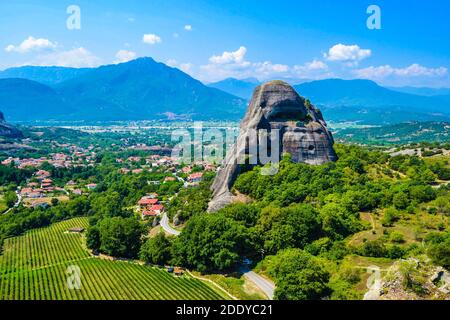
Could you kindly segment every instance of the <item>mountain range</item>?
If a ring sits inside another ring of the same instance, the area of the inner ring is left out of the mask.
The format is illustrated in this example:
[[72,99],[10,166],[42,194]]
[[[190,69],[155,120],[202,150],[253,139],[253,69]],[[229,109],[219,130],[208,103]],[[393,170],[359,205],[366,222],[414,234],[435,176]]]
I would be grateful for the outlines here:
[[[327,79],[301,83],[293,86],[299,94],[307,98],[315,105],[321,108],[326,119],[333,121],[357,121],[372,124],[395,123],[414,120],[427,121],[450,121],[450,95],[446,95],[450,90],[446,88],[439,89],[406,87],[400,88],[385,88],[370,80],[355,80]],[[209,85],[243,98],[250,99],[255,82],[230,78]]]
[[[254,78],[240,80],[231,78],[206,85],[188,75],[180,70],[155,61],[151,58],[140,58],[129,62],[92,68],[36,67],[31,66],[6,69],[0,73],[0,109],[10,121],[59,120],[85,120],[98,121],[119,120],[186,119],[211,120],[239,120],[243,116],[254,89],[260,82]],[[410,87],[398,88],[385,88],[370,80],[355,80],[327,79],[301,83],[294,86],[297,91],[322,110],[327,120],[336,121],[355,121],[371,124],[396,123],[404,121],[450,121],[450,89],[414,88]]]
[[385,88],[370,80],[354,80],[328,79],[309,82],[294,86],[299,93],[312,101],[312,103],[321,108],[327,119],[334,121],[357,121],[370,124],[382,124],[397,123],[407,121],[450,121],[450,102],[440,97],[433,97],[418,95],[395,91]]
[[18,78],[31,80],[45,84],[51,86],[77,77],[91,70],[90,68],[79,68],[57,67],[50,67],[28,66],[24,66],[22,67],[18,67],[10,68],[0,72],[0,79],[11,78]]
[[[33,79],[46,79],[45,84],[30,79],[16,78],[0,79],[0,110],[4,112],[11,121],[51,120],[127,120],[164,119],[178,117],[201,119],[239,119],[245,110],[246,104],[245,100],[217,89],[208,87],[178,69],[169,67],[150,58],[141,58],[129,62],[84,70],[77,74],[71,69],[40,67],[26,67],[27,72],[14,69],[15,74],[31,74]],[[5,70],[6,74],[13,72],[9,70]],[[67,79],[62,82],[56,79]]]
[[219,89],[244,99],[250,100],[253,92],[256,86],[260,84],[259,80],[255,78],[244,79],[240,80],[233,78],[228,78],[223,80],[216,82],[208,84],[208,86]]

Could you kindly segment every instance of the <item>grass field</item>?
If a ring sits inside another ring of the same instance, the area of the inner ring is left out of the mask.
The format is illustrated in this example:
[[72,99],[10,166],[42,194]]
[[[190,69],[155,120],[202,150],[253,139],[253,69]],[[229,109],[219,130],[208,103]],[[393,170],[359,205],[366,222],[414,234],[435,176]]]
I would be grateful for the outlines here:
[[[57,223],[49,227],[33,230],[20,237],[6,239],[3,253],[0,257],[0,300],[26,300],[30,299],[45,300],[101,299],[105,300],[128,299],[146,300],[153,299],[167,300],[188,299],[229,299],[226,295],[210,285],[186,275],[178,278],[161,269],[131,262],[106,260],[90,256],[88,252],[84,247],[84,242],[81,235],[68,233],[67,229],[74,227],[87,227],[87,218],[77,218]],[[67,280],[70,275],[67,271],[69,266],[76,266],[80,269],[81,289],[68,289]]]

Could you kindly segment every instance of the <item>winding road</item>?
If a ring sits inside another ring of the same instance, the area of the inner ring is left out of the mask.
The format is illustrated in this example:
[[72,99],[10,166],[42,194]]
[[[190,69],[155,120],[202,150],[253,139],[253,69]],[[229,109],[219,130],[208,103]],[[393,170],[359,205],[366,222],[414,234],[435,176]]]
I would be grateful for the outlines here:
[[160,222],[161,227],[168,233],[172,235],[178,236],[180,233],[180,231],[178,231],[173,228],[169,225],[169,220],[167,216],[166,212],[164,212],[162,218]]
[[265,293],[265,295],[270,299],[268,300],[273,300],[274,292],[275,288],[275,284],[271,281],[265,278],[251,270],[247,268],[244,267],[240,270],[243,274],[243,276],[252,282]]
[[[273,300],[275,285],[273,282],[263,277],[246,267],[242,267],[240,270],[245,278],[246,278],[255,284],[269,299],[269,300]],[[181,232],[176,230],[169,225],[169,220],[166,213],[164,211],[162,218],[160,222],[161,227],[168,233],[177,237]]]

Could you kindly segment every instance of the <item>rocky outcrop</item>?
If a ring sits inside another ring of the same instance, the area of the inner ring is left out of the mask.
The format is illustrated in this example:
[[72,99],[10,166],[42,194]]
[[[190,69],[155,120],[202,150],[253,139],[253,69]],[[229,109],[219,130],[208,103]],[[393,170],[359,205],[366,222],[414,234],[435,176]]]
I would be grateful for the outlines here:
[[[243,154],[248,155],[251,143],[259,143],[248,138],[255,129],[259,133],[263,130],[270,133],[277,129],[279,133],[279,149],[275,148],[268,143],[268,149],[274,152],[278,152],[278,159],[285,153],[291,153],[292,161],[316,165],[338,160],[333,148],[333,138],[327,127],[320,111],[302,97],[287,83],[280,81],[272,81],[258,86],[255,90],[246,114],[240,125],[240,133],[236,143],[228,153],[224,162],[220,168],[212,185],[213,198],[209,204],[208,211],[213,212],[218,210],[233,201],[232,186],[240,171],[239,159]],[[260,163],[260,154],[258,154],[258,163]]]
[[15,138],[20,138],[23,136],[21,132],[13,126],[9,124],[5,121],[3,113],[0,110],[0,137]]

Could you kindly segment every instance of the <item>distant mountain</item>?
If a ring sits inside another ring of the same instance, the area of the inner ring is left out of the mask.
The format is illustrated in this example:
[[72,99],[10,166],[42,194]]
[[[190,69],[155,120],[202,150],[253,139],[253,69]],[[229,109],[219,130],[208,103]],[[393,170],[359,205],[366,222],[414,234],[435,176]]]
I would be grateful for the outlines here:
[[450,88],[439,88],[417,87],[388,87],[388,89],[395,91],[412,94],[426,96],[433,96],[450,95]]
[[87,68],[78,68],[56,67],[27,66],[22,67],[18,67],[10,68],[0,72],[0,79],[9,78],[18,78],[31,80],[45,84],[51,86],[77,77],[85,73],[91,69]]
[[448,121],[450,118],[450,103],[436,97],[428,97],[398,92],[379,86],[375,82],[367,80],[351,80],[330,79],[310,82],[294,86],[299,94],[311,100],[311,102],[322,109],[327,119],[335,121],[361,121],[371,123],[393,123],[412,120],[429,121]]
[[109,65],[86,70],[72,79],[60,83],[50,87],[33,81],[21,79],[0,79],[0,108],[4,109],[14,121],[23,120],[46,120],[50,119],[63,120],[143,120],[160,119],[180,115],[195,119],[240,119],[244,113],[247,103],[242,99],[214,88],[208,87],[178,69],[169,67],[150,58],[141,58],[130,62],[114,65]]
[[445,101],[449,103],[450,103],[450,94],[445,94],[447,95],[442,95],[434,96],[437,98]]
[[31,80],[12,78],[10,79],[0,79],[0,110],[4,111],[10,120],[16,121],[23,120],[50,120],[59,118],[61,116],[71,114],[76,111],[68,105],[60,94],[50,87],[40,83]]
[[219,89],[225,92],[229,93],[247,100],[251,99],[253,91],[257,85],[261,83],[255,78],[251,78],[240,80],[233,78],[228,78],[221,81],[213,83],[208,84],[208,86]]

